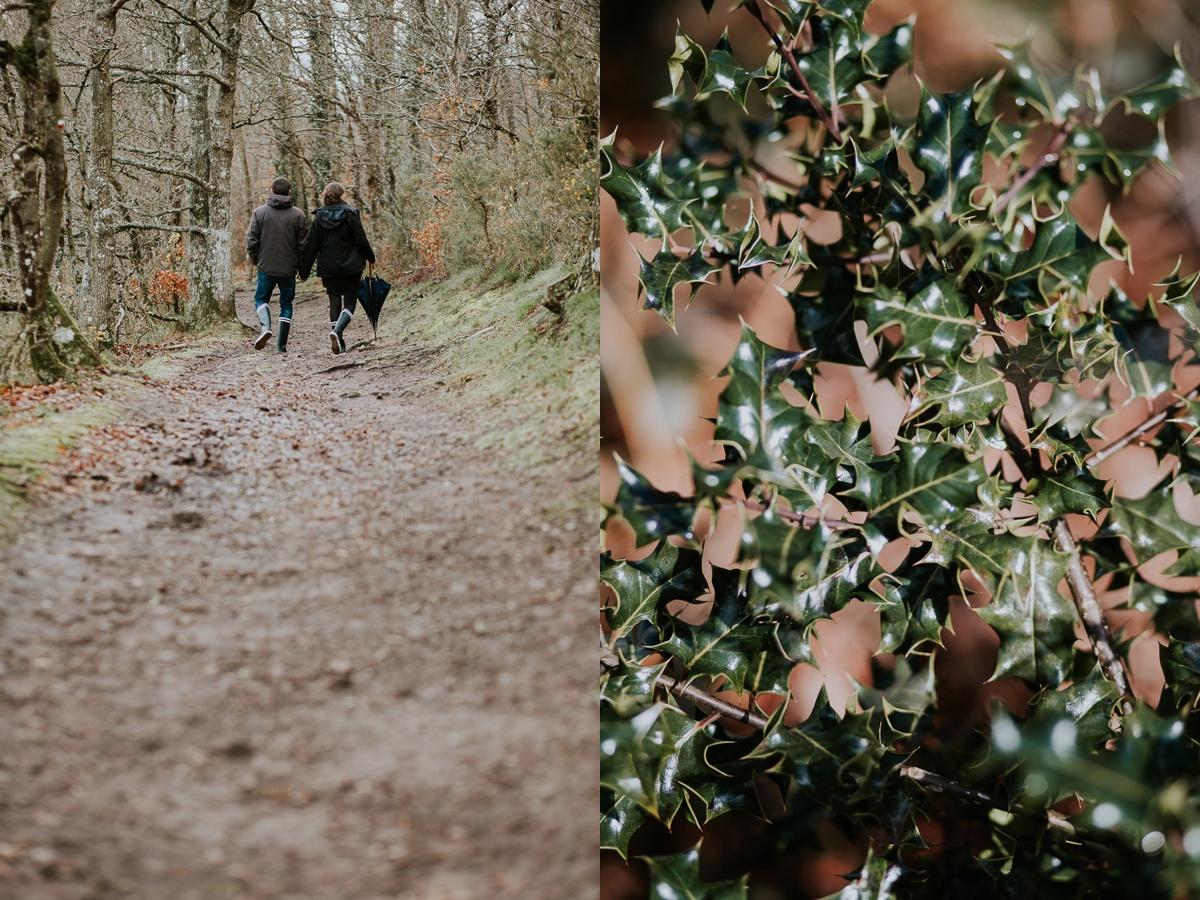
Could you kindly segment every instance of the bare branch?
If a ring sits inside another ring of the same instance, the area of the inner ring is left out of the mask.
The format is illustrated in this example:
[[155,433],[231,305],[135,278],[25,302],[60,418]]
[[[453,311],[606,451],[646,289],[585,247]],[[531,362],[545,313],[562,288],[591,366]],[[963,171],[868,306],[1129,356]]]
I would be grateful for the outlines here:
[[213,187],[191,173],[178,169],[159,166],[126,157],[114,156],[113,161],[120,164],[156,173],[176,177],[193,183],[207,191],[214,191]]
[[1187,403],[1200,399],[1200,385],[1191,390],[1188,394],[1181,397],[1128,432],[1104,447],[1089,454],[1085,461],[1092,465],[1098,465],[1154,428],[1163,423],[1172,415],[1185,407]]

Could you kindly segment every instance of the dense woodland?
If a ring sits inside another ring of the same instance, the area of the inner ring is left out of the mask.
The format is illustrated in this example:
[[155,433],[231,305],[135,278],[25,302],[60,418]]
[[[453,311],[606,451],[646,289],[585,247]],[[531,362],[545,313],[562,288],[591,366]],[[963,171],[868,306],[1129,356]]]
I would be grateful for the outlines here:
[[343,181],[377,247],[383,269],[393,278],[435,278],[473,266],[525,275],[560,260],[589,279],[595,242],[598,0],[62,0],[32,0],[4,5],[0,27],[0,173],[5,187],[0,213],[0,380],[11,380],[30,370],[46,381],[95,358],[93,350],[149,340],[148,336],[232,316],[236,271],[246,264],[242,238],[249,214],[265,197],[276,173],[291,179],[297,204],[310,211],[328,180]]

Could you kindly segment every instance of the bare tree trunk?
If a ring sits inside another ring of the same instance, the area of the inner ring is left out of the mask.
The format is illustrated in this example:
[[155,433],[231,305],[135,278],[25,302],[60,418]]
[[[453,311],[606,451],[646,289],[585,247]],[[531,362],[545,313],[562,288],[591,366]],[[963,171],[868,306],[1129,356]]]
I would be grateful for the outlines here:
[[92,134],[86,186],[90,207],[88,254],[85,276],[86,292],[85,302],[86,316],[91,326],[99,331],[105,344],[113,341],[114,308],[111,293],[116,212],[113,190],[113,166],[114,146],[113,123],[113,87],[110,64],[110,57],[116,45],[117,14],[127,0],[99,0],[92,25],[91,88],[92,114]]
[[[188,170],[196,180],[187,183],[190,229],[188,236],[188,318],[194,321],[212,320],[218,316],[220,302],[212,264],[211,217],[212,151],[213,140],[209,104],[210,81],[204,74],[186,76],[185,85],[190,145]],[[186,29],[183,44],[185,69],[198,74],[206,69],[205,39],[197,27]],[[198,0],[190,0],[188,13],[195,18],[199,13]]]
[[6,311],[23,313],[24,325],[15,352],[8,357],[10,371],[26,354],[36,376],[45,383],[69,376],[80,366],[100,365],[99,357],[52,290],[50,280],[61,232],[67,183],[67,167],[61,130],[63,125],[61,91],[54,53],[51,26],[53,0],[30,0],[26,5],[29,26],[19,46],[0,41],[0,64],[16,68],[22,87],[22,135],[13,155],[13,180],[7,201],[15,238],[22,297],[5,305]]

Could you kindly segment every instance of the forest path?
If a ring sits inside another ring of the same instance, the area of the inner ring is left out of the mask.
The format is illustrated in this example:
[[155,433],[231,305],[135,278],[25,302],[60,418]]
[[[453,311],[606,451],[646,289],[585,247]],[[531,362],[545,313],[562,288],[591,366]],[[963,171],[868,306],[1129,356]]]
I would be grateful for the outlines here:
[[[586,514],[549,507],[564,491],[500,470],[420,378],[435,350],[408,345],[370,346],[336,358],[329,351],[325,297],[310,291],[299,295],[289,354],[253,350],[248,339],[184,360],[175,376],[137,391],[116,422],[87,436],[40,484],[14,544],[0,551],[0,898],[275,898],[356,900],[360,898],[572,900],[597,896],[593,673],[581,660],[594,590],[593,533]],[[349,345],[371,336],[361,313],[347,329]],[[378,359],[376,363],[324,373],[334,363]],[[240,316],[253,322],[248,295],[241,295]]]

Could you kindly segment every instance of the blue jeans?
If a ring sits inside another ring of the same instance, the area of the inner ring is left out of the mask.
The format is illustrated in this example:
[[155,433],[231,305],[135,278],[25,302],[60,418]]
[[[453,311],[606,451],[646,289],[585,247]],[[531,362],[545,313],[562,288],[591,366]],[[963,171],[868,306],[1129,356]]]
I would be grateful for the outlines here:
[[254,299],[255,308],[267,304],[275,287],[279,286],[279,297],[280,319],[291,320],[296,283],[295,276],[285,277],[269,275],[260,271],[258,275],[256,291]]

